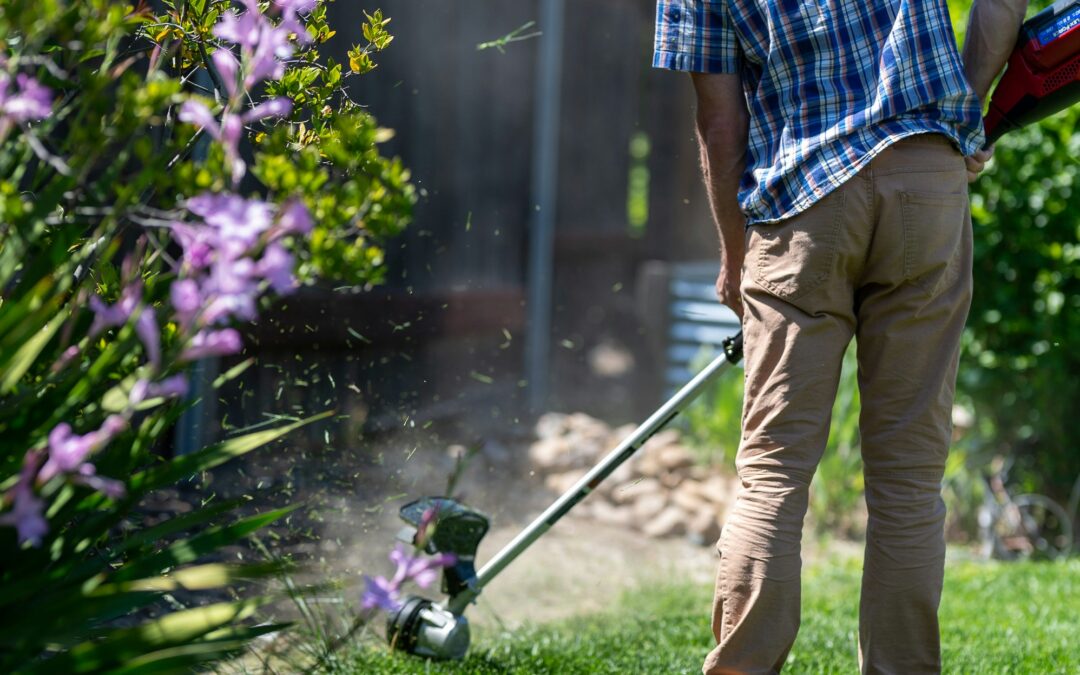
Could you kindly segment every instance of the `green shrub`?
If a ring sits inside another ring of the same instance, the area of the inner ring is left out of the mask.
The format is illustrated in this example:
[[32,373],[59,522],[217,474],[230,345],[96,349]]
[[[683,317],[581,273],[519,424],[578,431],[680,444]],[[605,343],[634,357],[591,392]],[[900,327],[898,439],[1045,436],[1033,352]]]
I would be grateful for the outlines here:
[[[287,513],[284,509],[238,519],[234,502],[215,502],[142,529],[136,506],[145,495],[280,438],[306,420],[236,437],[193,454],[162,461],[156,448],[181,412],[188,364],[206,356],[236,354],[244,347],[235,325],[252,320],[266,302],[322,275],[361,286],[377,282],[382,272],[381,243],[405,225],[415,194],[401,163],[381,156],[376,144],[388,135],[346,94],[346,79],[373,66],[369,56],[389,43],[385,19],[376,12],[363,28],[369,44],[353,49],[356,69],[317,59],[317,47],[331,36],[322,1],[278,0],[274,4],[209,0],[159,3],[163,14],[110,0],[2,0],[0,9],[0,316],[0,672],[185,672],[195,664],[233,652],[254,636],[281,628],[247,622],[262,600],[256,598],[189,607],[161,605],[165,593],[222,588],[278,570],[279,565],[241,566],[205,561],[209,554]],[[237,374],[250,360],[218,380]]]

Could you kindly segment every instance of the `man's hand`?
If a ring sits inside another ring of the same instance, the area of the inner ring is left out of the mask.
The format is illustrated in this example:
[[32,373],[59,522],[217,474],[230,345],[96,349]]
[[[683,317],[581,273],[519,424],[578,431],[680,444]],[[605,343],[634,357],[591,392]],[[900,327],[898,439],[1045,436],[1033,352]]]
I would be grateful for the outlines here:
[[743,307],[740,290],[744,255],[744,247],[740,247],[736,250],[727,251],[722,259],[720,272],[716,284],[716,291],[719,301],[734,311],[741,321],[743,314]]
[[987,163],[993,157],[994,148],[992,145],[984,149],[977,151],[974,155],[965,157],[968,184],[977,180],[979,173],[984,170]]

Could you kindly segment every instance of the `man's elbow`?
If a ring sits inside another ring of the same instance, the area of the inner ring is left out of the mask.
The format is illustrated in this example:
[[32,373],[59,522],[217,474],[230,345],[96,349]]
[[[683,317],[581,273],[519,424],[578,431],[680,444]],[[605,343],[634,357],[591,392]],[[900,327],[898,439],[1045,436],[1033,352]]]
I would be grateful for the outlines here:
[[696,116],[698,134],[702,141],[712,147],[728,147],[740,145],[745,146],[748,133],[748,121],[745,111],[736,110],[720,111],[704,111],[699,109]]

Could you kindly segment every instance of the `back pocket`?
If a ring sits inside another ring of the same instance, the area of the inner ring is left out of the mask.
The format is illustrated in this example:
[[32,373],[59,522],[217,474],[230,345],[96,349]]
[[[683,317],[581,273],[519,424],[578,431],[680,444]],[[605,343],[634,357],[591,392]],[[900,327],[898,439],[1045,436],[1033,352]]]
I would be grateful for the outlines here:
[[845,197],[843,190],[836,190],[818,203],[802,213],[774,224],[753,226],[749,233],[748,258],[754,266],[753,277],[758,284],[773,294],[785,300],[794,300],[805,295],[821,285],[829,278],[834,268]]
[[963,234],[967,221],[969,205],[967,194],[917,192],[909,191],[900,193],[904,234],[904,279],[934,296],[955,284],[961,274],[963,253],[962,246]]

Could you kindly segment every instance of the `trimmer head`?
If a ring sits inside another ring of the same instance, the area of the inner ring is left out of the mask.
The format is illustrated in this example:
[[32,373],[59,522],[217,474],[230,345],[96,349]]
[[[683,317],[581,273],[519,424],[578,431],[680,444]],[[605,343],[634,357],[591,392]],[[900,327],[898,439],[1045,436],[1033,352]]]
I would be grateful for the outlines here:
[[460,659],[464,657],[470,644],[470,633],[467,619],[463,616],[456,616],[432,601],[416,596],[409,596],[400,609],[389,617],[387,625],[387,635],[390,645],[395,649],[419,656],[437,659]]
[[[398,538],[431,554],[454,554],[455,564],[443,569],[442,591],[449,596],[448,606],[459,594],[473,589],[476,583],[475,556],[480,541],[489,529],[490,522],[486,516],[453,499],[444,497],[426,497],[404,505],[398,514],[408,525],[399,532]],[[466,654],[470,639],[468,622],[460,612],[456,614],[430,600],[410,595],[398,611],[389,616],[386,633],[392,647],[412,654],[439,659],[460,659]]]

